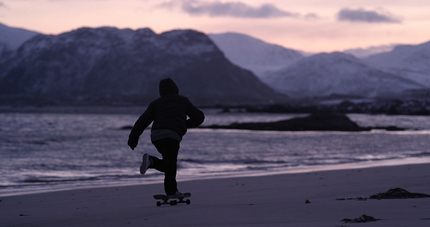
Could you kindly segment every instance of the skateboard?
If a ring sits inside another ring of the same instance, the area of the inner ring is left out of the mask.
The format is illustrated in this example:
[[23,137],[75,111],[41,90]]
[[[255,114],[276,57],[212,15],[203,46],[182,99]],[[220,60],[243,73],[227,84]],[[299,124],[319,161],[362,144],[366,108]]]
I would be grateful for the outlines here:
[[157,200],[163,200],[161,201],[157,201],[156,205],[158,206],[170,204],[171,206],[176,205],[179,203],[186,203],[188,206],[191,202],[190,199],[184,199],[191,196],[191,193],[186,192],[188,193],[183,193],[183,196],[168,196],[163,194],[159,194],[152,196]]

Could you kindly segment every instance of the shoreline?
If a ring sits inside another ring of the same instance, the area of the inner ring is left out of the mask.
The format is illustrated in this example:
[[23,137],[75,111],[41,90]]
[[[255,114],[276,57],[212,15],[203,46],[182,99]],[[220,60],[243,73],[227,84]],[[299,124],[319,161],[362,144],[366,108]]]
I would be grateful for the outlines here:
[[192,192],[191,205],[180,204],[176,206],[167,206],[157,207],[152,195],[162,193],[163,184],[143,184],[128,186],[115,186],[58,191],[14,196],[0,196],[0,226],[140,226],[144,225],[149,226],[273,226],[354,226],[355,223],[346,223],[341,220],[348,218],[354,219],[366,214],[381,220],[366,223],[366,226],[428,226],[430,222],[430,203],[428,198],[379,200],[368,199],[364,201],[354,200],[340,201],[336,198],[349,198],[366,197],[398,187],[406,189],[410,192],[430,194],[430,163],[389,166],[367,167],[338,170],[324,170],[312,172],[224,178],[182,181],[177,184],[182,192]]
[[[207,180],[218,179],[233,178],[267,176],[289,174],[310,173],[324,171],[338,171],[353,169],[360,169],[380,167],[409,165],[420,164],[430,164],[430,158],[424,158],[408,158],[396,160],[369,161],[363,162],[338,164],[334,165],[322,165],[299,167],[294,167],[287,169],[276,171],[262,171],[238,173],[233,174],[229,173],[216,175],[200,176],[184,176],[178,173],[177,180],[178,182],[182,182],[200,180]],[[60,191],[87,189],[110,187],[118,187],[142,185],[157,184],[161,184],[163,181],[162,176],[155,178],[142,178],[141,182],[125,183],[103,183],[91,185],[54,185],[57,187],[51,188],[45,188],[24,190],[26,189],[13,192],[0,193],[0,197],[27,195]]]

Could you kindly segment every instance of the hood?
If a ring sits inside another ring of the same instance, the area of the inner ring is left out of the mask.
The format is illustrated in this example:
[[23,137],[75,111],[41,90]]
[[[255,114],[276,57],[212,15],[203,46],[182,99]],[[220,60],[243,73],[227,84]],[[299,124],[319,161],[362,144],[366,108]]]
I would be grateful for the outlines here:
[[169,78],[167,78],[162,80],[161,80],[159,84],[159,90],[160,96],[163,96],[171,94],[178,94],[179,92],[179,90],[177,86],[173,80]]

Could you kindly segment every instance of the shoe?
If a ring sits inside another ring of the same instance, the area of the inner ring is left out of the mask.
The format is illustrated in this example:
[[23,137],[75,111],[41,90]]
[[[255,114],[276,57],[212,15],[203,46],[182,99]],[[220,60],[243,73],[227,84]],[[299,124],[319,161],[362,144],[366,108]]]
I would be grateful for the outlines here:
[[188,193],[182,193],[178,191],[177,191],[173,194],[167,194],[168,197],[186,197],[186,194]]
[[150,159],[149,155],[145,153],[143,156],[142,164],[141,164],[140,168],[140,172],[142,175],[145,174],[151,163],[150,164]]

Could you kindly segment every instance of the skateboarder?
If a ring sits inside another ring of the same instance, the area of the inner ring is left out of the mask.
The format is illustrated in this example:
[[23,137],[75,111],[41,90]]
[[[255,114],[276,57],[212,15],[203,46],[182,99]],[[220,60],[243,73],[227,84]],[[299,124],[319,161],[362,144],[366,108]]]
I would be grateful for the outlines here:
[[128,146],[133,150],[137,146],[139,138],[145,129],[153,122],[151,132],[151,141],[161,155],[162,159],[146,154],[143,155],[143,160],[140,169],[140,173],[144,175],[148,168],[153,168],[165,174],[164,183],[164,187],[166,195],[181,195],[177,188],[176,176],[177,166],[177,157],[180,146],[180,142],[187,131],[187,128],[197,127],[203,123],[205,117],[202,111],[197,108],[184,96],[178,95],[179,89],[172,79],[168,78],[160,81],[159,86],[159,92],[161,97],[153,101],[142,115],[138,119],[131,130],[128,141]]

